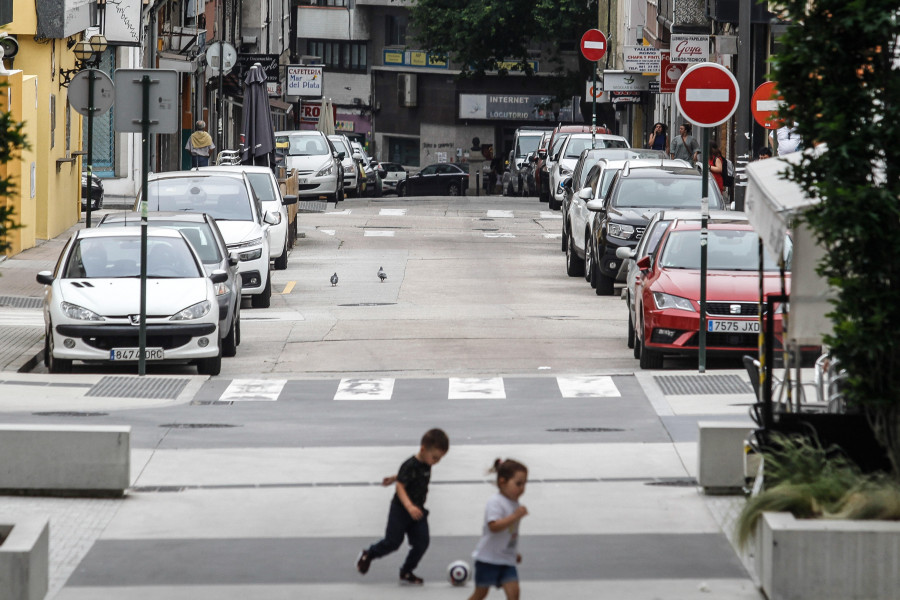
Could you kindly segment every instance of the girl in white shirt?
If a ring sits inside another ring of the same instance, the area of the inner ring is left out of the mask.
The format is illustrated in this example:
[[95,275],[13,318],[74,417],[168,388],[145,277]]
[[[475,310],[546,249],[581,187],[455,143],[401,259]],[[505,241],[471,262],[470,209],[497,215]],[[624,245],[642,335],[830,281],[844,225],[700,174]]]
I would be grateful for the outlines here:
[[527,467],[517,461],[509,459],[503,461],[496,459],[493,470],[497,472],[498,493],[493,495],[487,502],[482,535],[473,554],[475,562],[475,590],[468,600],[481,600],[487,596],[491,586],[502,587],[508,600],[519,600],[519,585],[516,564],[521,562],[521,556],[517,551],[519,521],[528,514],[526,507],[519,504],[518,499],[524,493],[527,480]]

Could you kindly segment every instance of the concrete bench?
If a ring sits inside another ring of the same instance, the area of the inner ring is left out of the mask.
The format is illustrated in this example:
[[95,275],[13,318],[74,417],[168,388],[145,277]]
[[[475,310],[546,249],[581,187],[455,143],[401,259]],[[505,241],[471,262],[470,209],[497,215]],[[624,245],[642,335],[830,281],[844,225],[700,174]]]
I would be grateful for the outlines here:
[[0,596],[0,600],[42,600],[48,591],[49,581],[49,526],[47,518],[22,518],[13,522],[0,522]]
[[739,492],[744,485],[744,442],[755,427],[752,421],[731,422],[703,421],[698,423],[699,431],[698,464],[698,482],[708,494],[723,494]]
[[24,425],[0,425],[0,456],[5,457],[0,466],[0,492],[39,495],[102,496],[121,496],[130,484],[130,426]]

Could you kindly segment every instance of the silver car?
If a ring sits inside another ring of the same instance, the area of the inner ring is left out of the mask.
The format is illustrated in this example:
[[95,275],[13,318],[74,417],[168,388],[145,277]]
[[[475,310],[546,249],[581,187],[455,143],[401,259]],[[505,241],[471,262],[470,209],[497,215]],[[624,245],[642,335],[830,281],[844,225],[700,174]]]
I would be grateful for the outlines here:
[[337,202],[344,199],[343,154],[339,152],[325,134],[318,131],[281,131],[275,133],[276,154],[283,158],[284,167],[298,170],[299,197],[309,199],[324,199],[328,202]]

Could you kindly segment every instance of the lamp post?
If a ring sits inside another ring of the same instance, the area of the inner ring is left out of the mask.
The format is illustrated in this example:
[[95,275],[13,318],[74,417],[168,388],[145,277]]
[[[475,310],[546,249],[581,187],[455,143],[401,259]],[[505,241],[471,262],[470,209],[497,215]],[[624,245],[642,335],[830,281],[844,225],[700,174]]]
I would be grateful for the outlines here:
[[[61,85],[67,86],[72,82],[73,78],[83,72],[87,73],[87,104],[86,108],[87,124],[87,142],[86,167],[89,189],[90,191],[93,175],[92,167],[93,145],[93,118],[95,113],[104,111],[109,108],[96,107],[95,98],[95,83],[103,77],[108,80],[103,73],[95,68],[99,62],[102,55],[108,47],[107,39],[101,34],[92,35],[90,40],[82,40],[76,43],[73,52],[77,61],[75,69],[59,69],[62,80]],[[89,191],[87,202],[86,213],[86,227],[91,228],[92,197]]]

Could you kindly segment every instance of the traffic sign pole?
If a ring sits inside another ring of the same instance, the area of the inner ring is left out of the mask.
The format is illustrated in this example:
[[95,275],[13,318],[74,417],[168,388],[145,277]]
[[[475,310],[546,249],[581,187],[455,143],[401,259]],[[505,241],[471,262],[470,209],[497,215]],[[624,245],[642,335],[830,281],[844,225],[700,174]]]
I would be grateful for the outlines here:
[[591,129],[592,137],[592,148],[594,148],[597,125],[596,95],[597,67],[596,62],[600,60],[606,54],[607,48],[607,42],[605,34],[601,31],[597,29],[589,29],[582,37],[580,45],[583,56],[589,61],[594,62],[592,77],[592,125]]
[[709,128],[705,127],[701,130],[702,158],[701,209],[700,260],[700,317],[698,358],[699,368],[699,373],[705,373],[706,361],[706,340],[707,318],[706,308],[707,288],[707,275],[708,267],[707,260],[708,238],[709,196]]

